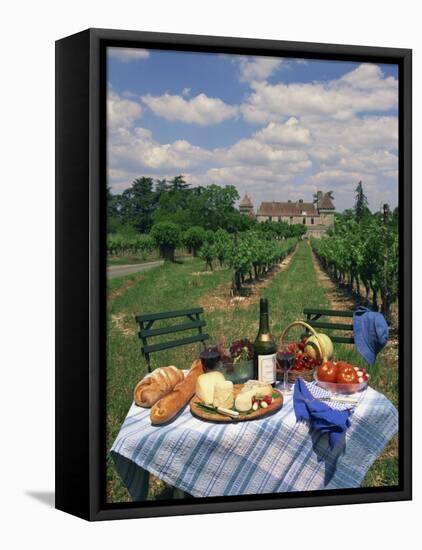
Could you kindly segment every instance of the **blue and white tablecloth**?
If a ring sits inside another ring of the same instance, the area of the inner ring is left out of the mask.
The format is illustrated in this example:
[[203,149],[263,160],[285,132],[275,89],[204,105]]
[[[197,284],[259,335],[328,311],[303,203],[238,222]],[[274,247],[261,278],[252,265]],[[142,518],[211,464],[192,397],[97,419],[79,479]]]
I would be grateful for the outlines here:
[[216,424],[204,422],[192,416],[188,407],[172,424],[160,427],[150,425],[149,410],[132,405],[111,450],[117,470],[127,486],[132,497],[136,498],[144,469],[170,484],[196,497],[221,496],[348,488],[359,487],[368,469],[398,429],[398,414],[391,402],[381,394],[370,388],[360,394],[358,403],[351,416],[351,425],[346,434],[345,441],[331,451],[328,442],[328,436],[310,430],[308,423],[296,422],[292,397],[288,395],[281,410],[269,417],[254,421],[228,424]]

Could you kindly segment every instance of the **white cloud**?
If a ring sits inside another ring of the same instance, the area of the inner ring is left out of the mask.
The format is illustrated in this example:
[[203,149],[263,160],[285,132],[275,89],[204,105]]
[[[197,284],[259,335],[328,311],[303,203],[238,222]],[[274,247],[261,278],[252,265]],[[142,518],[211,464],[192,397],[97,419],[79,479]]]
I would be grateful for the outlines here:
[[240,162],[247,164],[262,165],[275,164],[293,167],[297,163],[305,163],[308,167],[308,156],[306,152],[302,150],[298,150],[275,146],[259,141],[254,137],[242,139],[227,149],[218,150],[216,153],[217,159],[227,164],[237,164]]
[[382,72],[379,67],[371,65],[362,65],[339,79],[327,82],[301,83],[286,84],[282,82],[272,85],[267,82],[254,82],[250,85],[254,91],[241,106],[241,111],[246,120],[251,123],[264,124],[273,121],[281,121],[288,117],[318,116],[331,117],[338,120],[344,120],[351,119],[355,113],[378,112],[397,108],[398,102],[397,81],[391,77],[384,78]]
[[142,108],[140,104],[129,99],[123,99],[111,89],[109,88],[107,100],[107,111],[108,127],[111,132],[117,131],[121,129],[129,128],[133,126],[135,121],[142,115]]
[[191,123],[205,126],[218,124],[227,119],[235,117],[238,112],[238,107],[227,104],[219,98],[211,98],[202,93],[189,100],[185,100],[182,96],[166,94],[159,96],[146,95],[142,97],[143,101],[153,113],[170,121],[179,121],[185,123]]
[[148,50],[139,48],[126,48],[115,47],[111,48],[108,48],[108,55],[113,58],[117,59],[124,63],[128,63],[132,61],[141,60],[148,58],[150,54]]
[[296,117],[291,117],[283,124],[272,122],[270,122],[267,126],[255,133],[255,136],[258,141],[274,144],[285,145],[308,145],[311,141],[311,134],[310,130],[301,124]]
[[239,63],[240,80],[244,82],[263,81],[270,77],[280,66],[283,60],[279,58],[274,58],[261,56],[259,57],[241,57],[235,58]]
[[184,96],[189,96],[191,91],[191,88],[187,87],[185,87],[184,89],[183,87],[182,94]]
[[131,171],[137,171],[148,170],[157,171],[186,170],[203,162],[210,158],[211,153],[205,149],[195,146],[184,140],[177,140],[172,143],[162,144],[154,140],[150,131],[144,128],[135,128],[125,134],[123,140],[121,132],[111,138],[110,143],[109,168],[115,170],[120,170],[125,169]]
[[[392,77],[384,78],[381,68],[377,65],[371,64],[361,64],[355,69],[343,76],[337,81],[339,85],[347,84],[357,89],[365,90],[390,88],[394,90],[397,89],[397,81]],[[335,80],[332,84],[335,85]]]

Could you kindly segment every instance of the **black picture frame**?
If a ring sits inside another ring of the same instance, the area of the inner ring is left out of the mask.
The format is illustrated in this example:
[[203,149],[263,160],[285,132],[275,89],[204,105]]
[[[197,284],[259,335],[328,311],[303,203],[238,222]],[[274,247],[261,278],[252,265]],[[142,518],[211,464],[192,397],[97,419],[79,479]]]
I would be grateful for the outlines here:
[[[88,520],[101,520],[329,505],[406,500],[412,499],[411,335],[412,331],[411,229],[412,133],[412,52],[408,49],[325,44],[98,29],[89,29],[56,42],[56,508]],[[106,312],[106,257],[105,253],[106,207],[106,107],[105,52],[107,46],[137,47],[176,50],[388,63],[397,63],[399,68],[399,216],[400,220],[399,427],[399,485],[395,487],[367,488],[265,495],[135,503],[107,504],[105,500],[105,392],[106,370],[105,348]]]

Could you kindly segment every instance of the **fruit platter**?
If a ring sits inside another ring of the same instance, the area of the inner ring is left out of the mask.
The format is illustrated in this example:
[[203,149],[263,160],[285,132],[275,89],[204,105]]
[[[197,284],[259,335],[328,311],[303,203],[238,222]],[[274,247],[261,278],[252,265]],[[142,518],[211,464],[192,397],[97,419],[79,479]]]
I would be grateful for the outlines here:
[[206,422],[228,423],[250,421],[269,416],[279,410],[283,405],[283,396],[281,392],[270,385],[256,380],[250,380],[243,384],[234,384],[230,381],[225,379],[223,373],[219,371],[205,373],[199,377],[196,384],[195,393],[190,402],[190,412],[196,417]]

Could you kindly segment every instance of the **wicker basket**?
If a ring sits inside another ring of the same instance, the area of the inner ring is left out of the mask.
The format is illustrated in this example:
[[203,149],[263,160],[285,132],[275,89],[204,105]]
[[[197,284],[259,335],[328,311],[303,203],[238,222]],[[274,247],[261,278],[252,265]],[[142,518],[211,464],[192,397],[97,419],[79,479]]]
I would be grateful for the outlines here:
[[302,371],[298,371],[292,370],[288,372],[288,381],[290,384],[294,384],[298,378],[302,378],[304,380],[308,382],[312,382],[314,379],[314,369],[309,369],[311,370]]
[[[303,326],[309,332],[316,337],[317,341],[317,345],[314,346],[320,358],[321,363],[324,360],[323,355],[321,347],[318,341],[318,335],[314,329],[308,324],[302,321],[294,321],[285,328],[280,337],[280,344],[281,346],[285,344],[285,338],[290,329],[296,326]],[[288,373],[288,379],[289,383],[294,384],[297,378],[301,378],[309,382],[313,381],[314,377],[314,368],[309,370],[303,371],[290,370]]]

